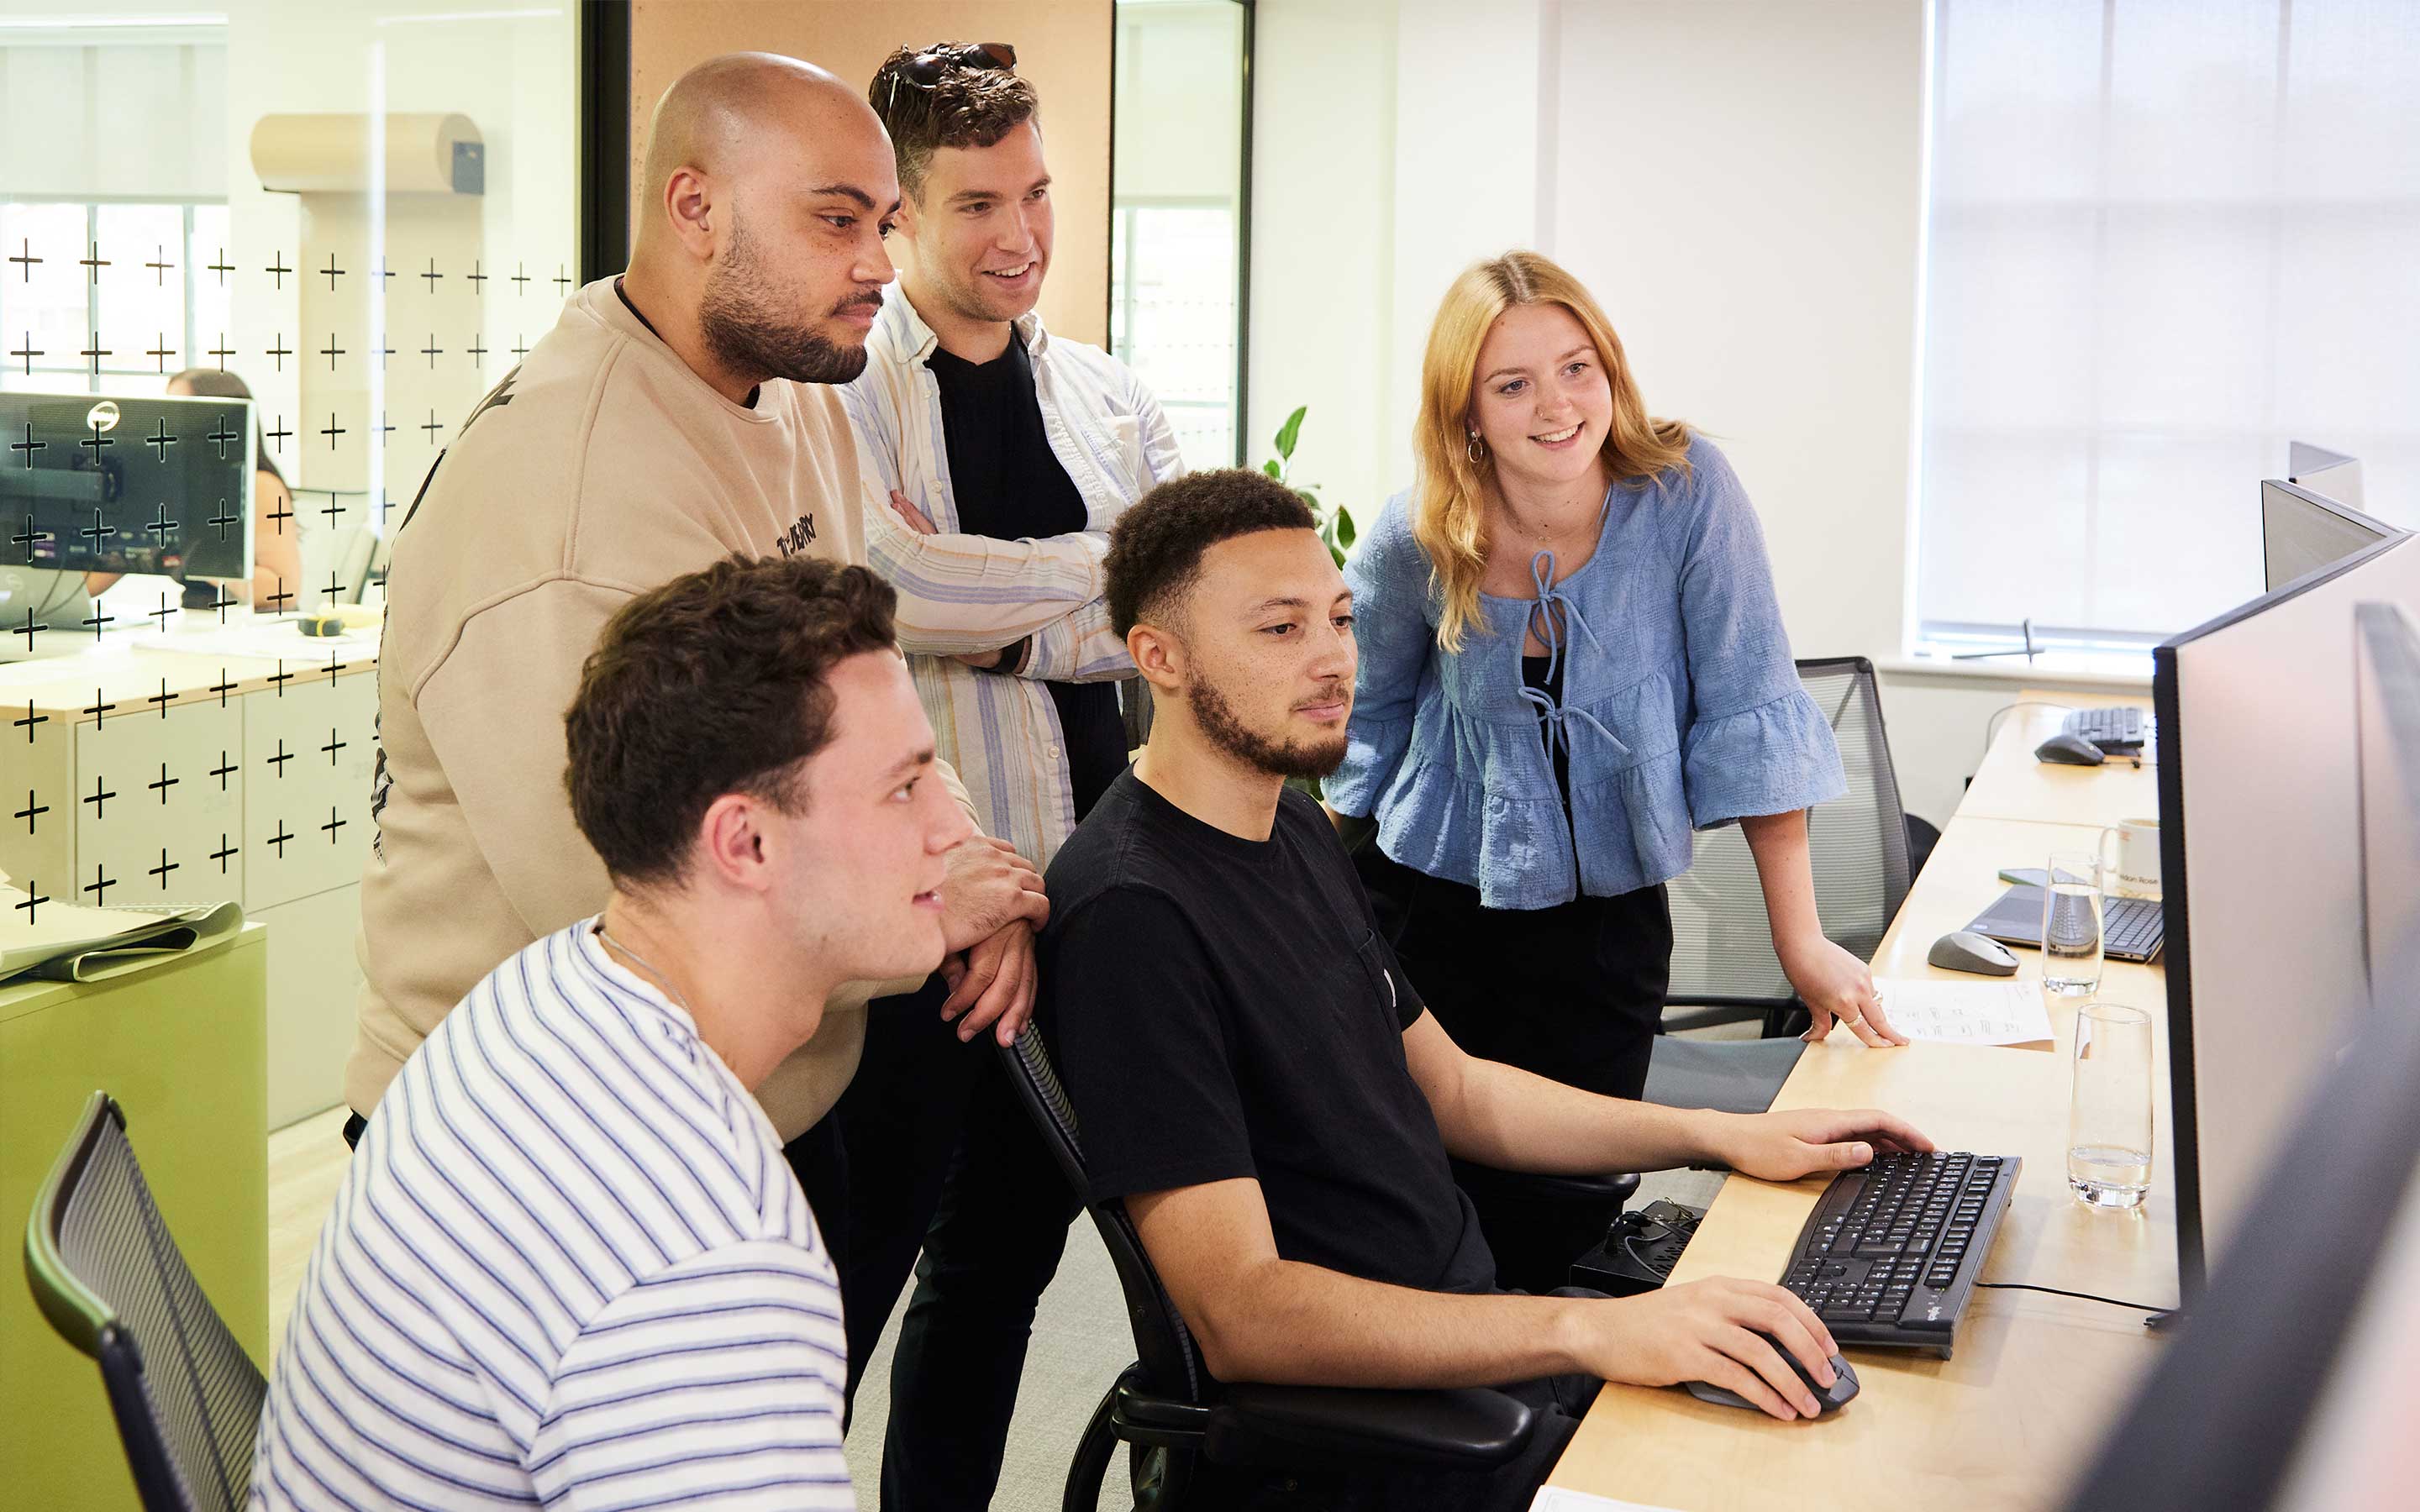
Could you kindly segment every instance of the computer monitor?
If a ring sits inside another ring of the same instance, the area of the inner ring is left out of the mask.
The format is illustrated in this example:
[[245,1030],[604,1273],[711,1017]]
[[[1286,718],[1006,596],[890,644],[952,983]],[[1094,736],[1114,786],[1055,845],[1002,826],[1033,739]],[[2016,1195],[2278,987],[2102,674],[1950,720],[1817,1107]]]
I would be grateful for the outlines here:
[[2211,1507],[2323,1509],[2410,1505],[2420,1461],[2410,1428],[2414,1394],[2420,1387],[2420,1000],[2408,993],[2365,1019],[2358,1043],[2334,1059],[2273,1140],[2257,1168],[2264,1242],[2229,1251],[2181,1330],[2073,1489],[2069,1512],[2197,1512]]
[[2180,1280],[2189,1303],[2264,1194],[2261,1177],[2302,1094],[2366,1021],[2370,1001],[2354,607],[2368,601],[2420,607],[2420,541],[2397,533],[2176,638],[2154,650],[2164,948]]
[[242,582],[251,579],[256,424],[249,401],[209,396],[126,396],[0,393],[0,563],[36,570],[164,574],[194,579]]
[[2289,481],[2267,480],[2260,485],[2265,590],[2273,592],[2294,580],[2339,562],[2376,542],[2403,532],[2346,505]]
[[2366,975],[2372,1005],[2376,1011],[2420,995],[2420,627],[2401,605],[2373,602],[2356,606],[2356,679],[2360,779],[2359,789]]
[[2288,480],[2338,501],[2358,508],[2365,503],[2361,463],[2354,456],[2299,441],[2289,441]]

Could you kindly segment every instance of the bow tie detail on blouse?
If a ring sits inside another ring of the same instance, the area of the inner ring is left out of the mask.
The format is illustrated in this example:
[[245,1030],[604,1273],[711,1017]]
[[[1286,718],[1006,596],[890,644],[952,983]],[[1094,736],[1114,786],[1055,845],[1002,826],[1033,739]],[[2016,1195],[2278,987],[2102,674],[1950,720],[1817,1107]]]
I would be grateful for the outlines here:
[[[1563,664],[1567,627],[1575,627],[1601,655],[1604,647],[1575,604],[1557,585],[1554,573],[1555,556],[1549,548],[1535,552],[1530,564],[1537,603],[1528,617],[1538,625],[1538,636],[1548,647],[1547,683],[1556,684]],[[1628,758],[1631,749],[1589,711],[1564,703],[1544,689],[1524,684],[1519,690],[1523,699],[1535,708],[1545,730],[1549,757],[1559,748],[1567,756],[1571,748],[1570,722],[1577,720],[1595,732],[1618,758]]]

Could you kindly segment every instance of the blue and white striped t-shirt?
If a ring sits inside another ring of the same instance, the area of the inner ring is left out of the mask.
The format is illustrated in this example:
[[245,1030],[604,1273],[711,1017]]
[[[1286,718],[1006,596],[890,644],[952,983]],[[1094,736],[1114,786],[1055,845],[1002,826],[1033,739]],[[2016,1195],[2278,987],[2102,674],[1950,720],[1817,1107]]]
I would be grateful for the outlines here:
[[679,1007],[604,954],[589,920],[536,941],[483,980],[411,1057],[376,1109],[311,1260],[271,1378],[251,1488],[254,1507],[458,1508],[497,1505],[853,1508],[840,1425],[845,1349],[835,1272],[771,1123]]

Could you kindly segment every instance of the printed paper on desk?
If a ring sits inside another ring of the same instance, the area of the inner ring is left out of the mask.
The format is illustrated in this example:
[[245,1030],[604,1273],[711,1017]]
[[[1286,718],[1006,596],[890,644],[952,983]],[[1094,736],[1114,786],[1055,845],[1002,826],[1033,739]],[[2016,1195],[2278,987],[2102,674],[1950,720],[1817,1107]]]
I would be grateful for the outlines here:
[[2054,1031],[2037,982],[2028,981],[1955,982],[1920,979],[1878,979],[1875,985],[1890,1026],[1911,1040],[1993,1046],[2037,1045],[2047,1049],[2054,1043]]
[[1561,1488],[1549,1486],[1541,1489],[1531,1506],[1530,1512],[1669,1512],[1669,1510],[1624,1501],[1621,1501]]

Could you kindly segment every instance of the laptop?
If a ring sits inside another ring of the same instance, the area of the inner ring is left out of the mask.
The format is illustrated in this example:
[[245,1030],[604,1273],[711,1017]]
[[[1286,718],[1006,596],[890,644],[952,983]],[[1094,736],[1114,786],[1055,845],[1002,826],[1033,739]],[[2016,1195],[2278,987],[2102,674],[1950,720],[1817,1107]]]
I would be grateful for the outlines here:
[[[2157,958],[2164,942],[2163,903],[2156,900],[2104,895],[2102,908],[2103,955],[2110,960],[2145,964]],[[2020,884],[2013,886],[1965,928],[2009,946],[2040,949],[2044,903],[2042,887],[2039,885]]]

